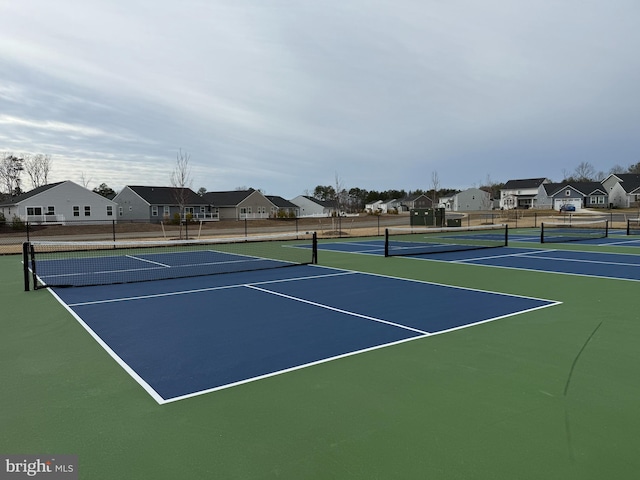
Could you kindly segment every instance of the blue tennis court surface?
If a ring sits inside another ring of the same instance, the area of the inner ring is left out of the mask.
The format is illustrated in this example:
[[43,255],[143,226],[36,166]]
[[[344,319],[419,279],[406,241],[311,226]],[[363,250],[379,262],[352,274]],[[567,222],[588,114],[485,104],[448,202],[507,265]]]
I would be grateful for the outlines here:
[[556,305],[555,301],[473,290],[307,265],[290,268],[106,286],[53,289],[54,293],[88,331],[159,404],[170,402],[363,352]]
[[[640,281],[640,255],[585,251],[526,248],[501,247],[497,248],[455,252],[446,252],[400,257],[406,259],[440,261],[471,264],[546,272],[627,280]],[[321,244],[317,248],[324,250],[376,255],[384,255],[384,240],[372,240],[368,242],[337,242]],[[597,239],[600,244],[603,240],[620,241],[624,240],[612,238]],[[588,240],[592,245],[596,240]]]

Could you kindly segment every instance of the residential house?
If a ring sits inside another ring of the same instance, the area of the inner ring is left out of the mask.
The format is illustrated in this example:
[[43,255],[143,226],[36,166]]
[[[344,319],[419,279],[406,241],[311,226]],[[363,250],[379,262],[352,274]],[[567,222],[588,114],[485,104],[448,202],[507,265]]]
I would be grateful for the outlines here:
[[277,206],[259,191],[252,188],[244,190],[208,192],[203,195],[203,199],[218,211],[220,220],[235,220],[264,219],[274,215],[277,210]]
[[116,206],[115,202],[70,181],[63,181],[42,186],[12,198],[6,199],[0,204],[0,211],[7,221],[11,221],[15,216],[25,222],[42,224],[53,223],[63,224],[69,222],[110,222],[117,219]]
[[271,217],[278,218],[293,218],[299,216],[299,207],[293,203],[279,196],[266,195],[266,198],[274,205],[271,209]]
[[299,207],[301,217],[310,216],[320,217],[333,216],[337,214],[337,206],[335,201],[323,201],[310,196],[300,195],[291,200],[291,202]]
[[376,201],[369,203],[365,204],[365,211],[368,213],[374,214],[378,213],[382,213],[382,209],[381,205],[383,204],[383,200],[376,200]]
[[561,188],[551,195],[552,201],[552,206],[554,210],[559,210],[564,206],[573,205],[576,211],[586,208],[604,208],[608,207],[608,196],[604,188],[600,182],[570,182],[561,186]]
[[118,204],[118,218],[126,220],[158,222],[165,221],[171,221],[182,215],[183,220],[188,216],[195,220],[218,220],[218,213],[207,201],[188,188],[153,186],[126,186],[112,200]]
[[500,201],[500,209],[520,209],[537,208],[536,199],[544,188],[543,185],[551,182],[546,178],[529,179],[509,180],[501,190]]
[[440,199],[440,203],[448,211],[482,211],[491,210],[492,206],[491,197],[490,193],[477,188],[472,188],[459,192],[449,197]]
[[542,189],[536,197],[536,203],[539,208],[544,208],[558,210],[562,207],[567,205],[571,205],[575,207],[576,211],[586,208],[606,208],[609,204],[609,198],[605,188],[600,182],[566,182],[562,183],[550,183],[544,184]]
[[622,208],[628,208],[640,205],[640,174],[611,174],[601,182],[608,196],[608,201],[611,207]]
[[423,209],[432,208],[434,203],[431,198],[424,194],[416,194],[405,197],[400,201],[403,207],[403,211],[409,211],[415,209]]
[[365,205],[365,210],[369,213],[379,213],[383,214],[392,213],[397,213],[403,210],[403,206],[401,201],[396,199],[384,201],[381,200]]

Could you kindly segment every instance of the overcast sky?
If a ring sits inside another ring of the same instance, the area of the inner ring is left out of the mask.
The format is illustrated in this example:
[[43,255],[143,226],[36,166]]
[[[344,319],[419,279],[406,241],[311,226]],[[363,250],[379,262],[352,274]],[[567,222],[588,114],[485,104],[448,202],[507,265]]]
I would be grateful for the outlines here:
[[434,171],[441,186],[461,189],[519,178],[546,177],[558,182],[585,160],[606,174],[615,165],[627,166],[640,161],[640,2],[636,0],[387,0],[0,0],[0,152],[51,154],[54,163],[50,180],[90,181],[90,189],[104,182],[118,191],[125,185],[169,185],[179,149],[189,154],[194,189],[231,190],[246,186],[291,199],[319,185],[334,185],[337,175],[344,186],[374,190],[431,188]]

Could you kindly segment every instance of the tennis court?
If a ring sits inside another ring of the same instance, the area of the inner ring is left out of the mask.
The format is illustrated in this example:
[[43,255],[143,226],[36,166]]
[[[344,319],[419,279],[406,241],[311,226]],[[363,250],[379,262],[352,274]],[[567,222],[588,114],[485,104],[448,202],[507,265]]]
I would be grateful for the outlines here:
[[[55,294],[97,341],[160,404],[182,399],[355,354],[555,305],[553,301],[506,295],[310,266],[299,266],[294,269],[247,272],[208,277],[204,280],[182,279],[136,284],[54,290]],[[415,299],[429,299],[430,309],[426,313]],[[380,300],[371,302],[368,295]]]
[[[640,466],[636,439],[640,421],[636,413],[640,385],[632,380],[640,375],[636,339],[640,333],[636,304],[637,277],[622,270],[637,271],[634,249],[576,242],[560,247],[530,248],[514,239],[525,231],[510,235],[509,246],[472,249],[470,238],[463,239],[466,251],[385,258],[385,241],[379,237],[318,241],[316,264],[308,241],[264,242],[264,255],[242,250],[215,259],[200,250],[196,263],[184,252],[161,252],[163,258],[127,248],[128,260],[116,269],[101,265],[97,276],[86,275],[85,266],[65,270],[60,253],[43,252],[36,270],[48,287],[24,293],[20,256],[1,256],[2,300],[8,314],[3,320],[0,352],[3,407],[0,417],[5,433],[0,448],[7,453],[58,452],[78,454],[82,478],[422,478],[537,479],[632,478]],[[275,256],[287,266],[186,277],[177,273],[190,264],[231,265]],[[559,264],[600,265],[601,273],[557,273]],[[535,268],[499,264],[502,256],[542,265],[545,255],[554,266]],[[91,258],[105,256],[84,248],[78,265],[99,265]],[[65,287],[71,278],[84,278],[80,283],[101,285]],[[169,277],[148,282],[149,270]]]

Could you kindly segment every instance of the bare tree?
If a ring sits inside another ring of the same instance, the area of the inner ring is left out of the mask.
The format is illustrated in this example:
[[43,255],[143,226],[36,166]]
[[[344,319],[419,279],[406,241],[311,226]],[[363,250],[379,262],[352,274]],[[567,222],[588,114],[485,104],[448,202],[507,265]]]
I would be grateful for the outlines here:
[[335,173],[335,187],[334,196],[336,212],[336,215],[340,215],[341,212],[344,211],[347,201],[348,197],[348,193],[345,188],[343,180],[339,177],[338,173]]
[[33,189],[48,184],[48,177],[51,167],[51,159],[50,155],[40,154],[34,155],[26,155],[24,161],[24,168],[30,179]]
[[436,226],[437,224],[437,220],[436,209],[438,205],[437,198],[437,193],[440,188],[440,184],[439,177],[437,171],[433,171],[431,177],[431,185],[433,193],[432,201],[433,215],[433,225]]
[[0,162],[0,183],[8,195],[13,196],[17,195],[21,193],[21,176],[24,169],[24,159],[16,156],[8,152],[1,153]]
[[80,175],[80,180],[83,186],[83,187],[88,189],[90,184],[92,180],[91,178],[87,178],[84,172],[81,172]]
[[190,165],[190,154],[184,152],[180,149],[177,154],[175,167],[171,175],[171,185],[173,189],[174,198],[179,208],[180,219],[184,219],[185,208],[189,198],[192,181]]
[[433,193],[432,202],[432,207],[435,208],[437,207],[437,193],[440,188],[440,184],[439,177],[437,171],[433,171],[431,177],[431,185]]
[[596,174],[595,169],[591,163],[587,162],[582,162],[575,168],[573,180],[575,181],[582,182],[592,181],[596,179]]

